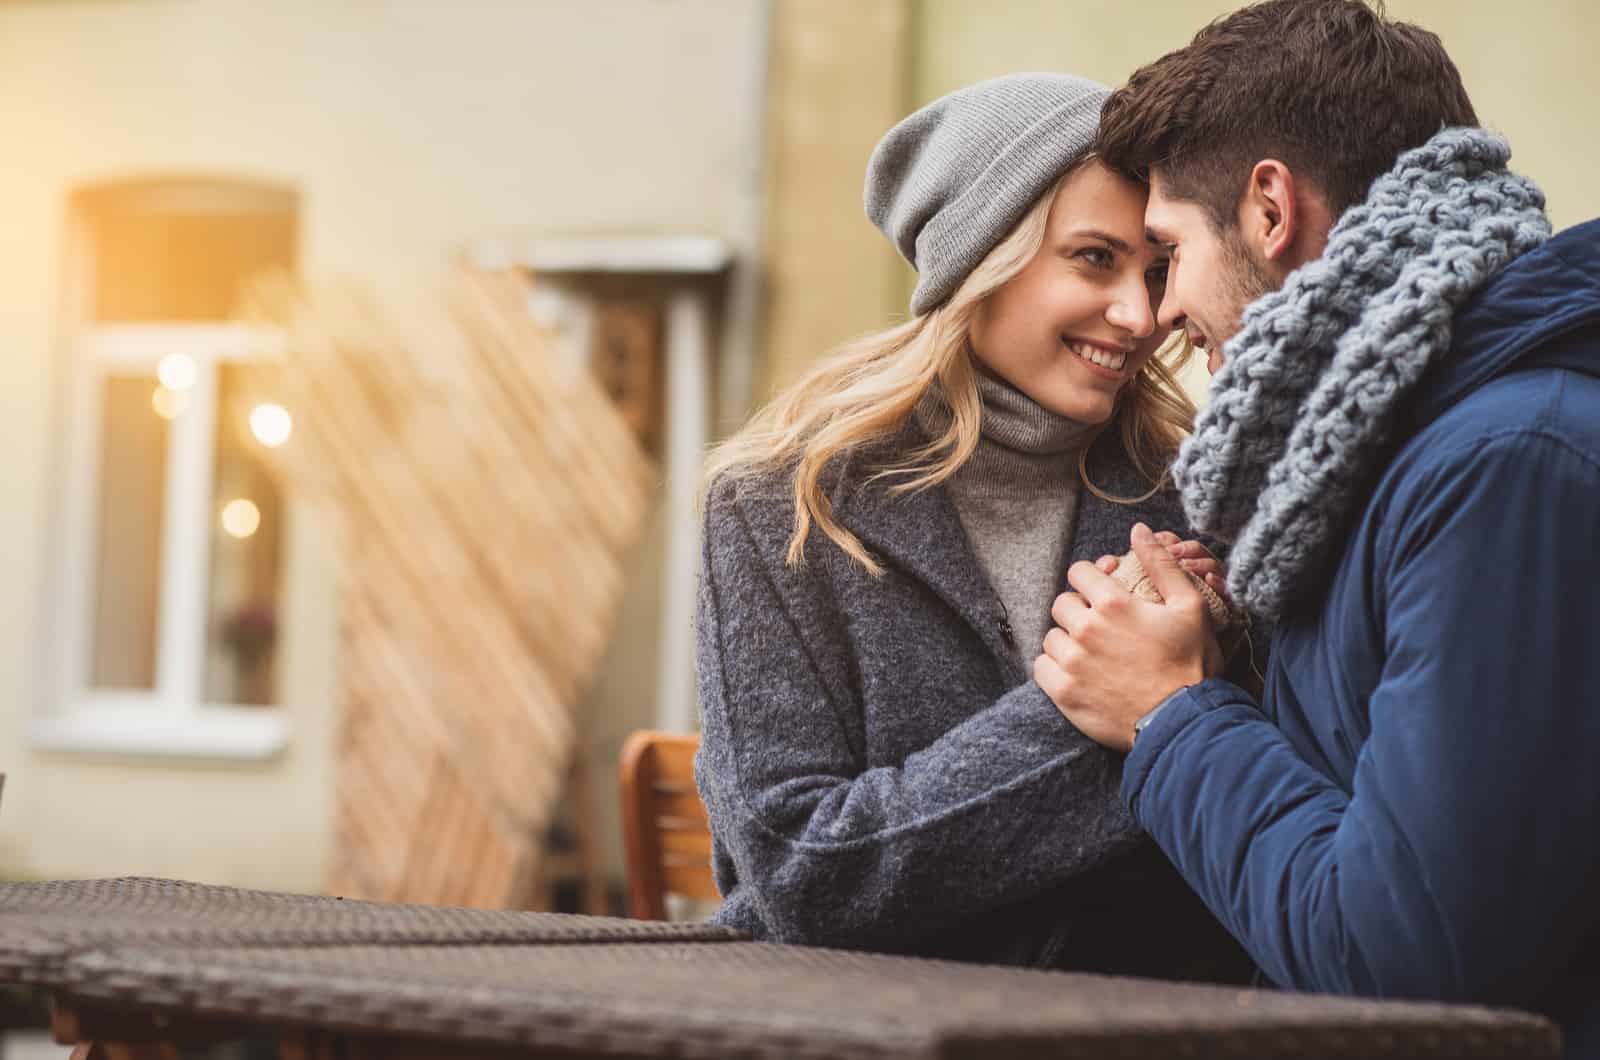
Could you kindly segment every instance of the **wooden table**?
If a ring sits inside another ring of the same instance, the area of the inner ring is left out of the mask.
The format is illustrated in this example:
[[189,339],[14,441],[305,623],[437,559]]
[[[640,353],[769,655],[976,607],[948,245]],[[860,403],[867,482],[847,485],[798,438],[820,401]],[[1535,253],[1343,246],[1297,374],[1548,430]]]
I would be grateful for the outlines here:
[[51,992],[57,1040],[78,1046],[76,1056],[124,1060],[177,1057],[177,1043],[271,1038],[284,1058],[334,1060],[509,1057],[942,1057],[1543,1057],[1559,1055],[1559,1032],[1538,1016],[1470,1007],[1380,1002],[982,966],[754,943],[717,928],[597,918],[376,905],[153,881],[127,880],[0,887],[0,979],[34,984]]

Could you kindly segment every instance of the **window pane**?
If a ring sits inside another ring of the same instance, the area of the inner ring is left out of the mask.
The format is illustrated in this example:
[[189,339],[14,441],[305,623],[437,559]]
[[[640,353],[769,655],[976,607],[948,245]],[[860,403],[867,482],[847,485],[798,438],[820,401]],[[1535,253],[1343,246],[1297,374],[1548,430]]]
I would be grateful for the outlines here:
[[[215,457],[204,694],[208,703],[266,705],[277,703],[275,678],[280,608],[280,558],[283,527],[283,501],[267,461],[267,451],[252,429],[252,413],[273,399],[262,374],[245,365],[224,363],[219,366]],[[272,420],[256,416],[257,430]]]
[[101,688],[153,690],[155,684],[167,446],[167,421],[163,416],[177,411],[156,398],[160,392],[156,378],[148,375],[110,375],[105,380],[102,395],[99,513],[96,546],[96,585],[91,685]]

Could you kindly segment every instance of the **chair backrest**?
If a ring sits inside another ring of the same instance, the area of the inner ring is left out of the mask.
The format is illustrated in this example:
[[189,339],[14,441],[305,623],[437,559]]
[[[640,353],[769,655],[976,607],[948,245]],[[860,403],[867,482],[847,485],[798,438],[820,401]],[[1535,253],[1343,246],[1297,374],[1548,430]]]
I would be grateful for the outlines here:
[[719,898],[711,873],[711,838],[706,810],[698,795],[693,774],[693,758],[700,742],[696,736],[642,730],[631,733],[620,754],[621,807],[628,866],[630,915],[639,919],[666,920],[666,894],[676,894],[699,900],[715,901]]

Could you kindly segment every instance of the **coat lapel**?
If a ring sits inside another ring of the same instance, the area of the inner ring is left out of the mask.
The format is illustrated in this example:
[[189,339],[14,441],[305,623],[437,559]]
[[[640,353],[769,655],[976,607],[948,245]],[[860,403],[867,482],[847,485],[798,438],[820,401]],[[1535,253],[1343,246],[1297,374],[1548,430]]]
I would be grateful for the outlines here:
[[[978,562],[946,491],[939,487],[893,496],[886,481],[868,481],[877,464],[869,459],[853,459],[833,497],[835,517],[856,535],[882,563],[902,570],[925,584],[972,627],[997,657],[1014,663],[1011,629],[1004,608]],[[900,452],[908,441],[900,438],[897,443]]]

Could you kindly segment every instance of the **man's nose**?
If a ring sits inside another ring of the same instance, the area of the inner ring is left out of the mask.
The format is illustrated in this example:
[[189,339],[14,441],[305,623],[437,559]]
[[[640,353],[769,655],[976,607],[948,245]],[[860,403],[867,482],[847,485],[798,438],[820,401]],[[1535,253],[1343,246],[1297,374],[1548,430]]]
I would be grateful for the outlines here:
[[1106,316],[1107,322],[1138,340],[1147,337],[1155,331],[1156,321],[1150,302],[1149,291],[1142,279],[1137,283],[1124,284],[1120,287],[1107,309]]
[[1175,274],[1177,270],[1171,269],[1157,313],[1157,322],[1164,331],[1173,331],[1185,326],[1186,317],[1176,293]]

